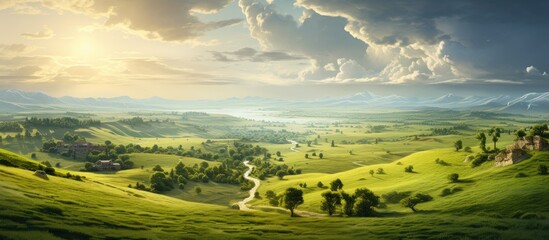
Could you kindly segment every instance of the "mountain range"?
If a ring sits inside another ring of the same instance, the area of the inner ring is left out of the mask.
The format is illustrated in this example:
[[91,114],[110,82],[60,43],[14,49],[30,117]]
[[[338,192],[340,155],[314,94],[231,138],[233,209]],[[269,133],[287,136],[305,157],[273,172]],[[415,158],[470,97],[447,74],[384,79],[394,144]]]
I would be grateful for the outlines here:
[[179,110],[233,108],[254,107],[258,108],[277,107],[289,107],[293,108],[306,107],[343,107],[381,109],[419,109],[434,108],[460,110],[476,110],[515,113],[549,113],[549,92],[535,93],[527,93],[519,97],[503,96],[492,97],[470,96],[465,97],[456,95],[450,93],[439,97],[429,98],[407,97],[396,95],[381,96],[368,92],[363,92],[341,97],[328,97],[310,100],[283,100],[258,97],[231,98],[220,100],[176,100],[157,97],[142,99],[137,99],[126,96],[107,98],[80,98],[67,96],[58,98],[39,92],[28,92],[15,89],[0,90],[0,112],[19,112],[57,110],[103,110],[107,111],[132,110]]

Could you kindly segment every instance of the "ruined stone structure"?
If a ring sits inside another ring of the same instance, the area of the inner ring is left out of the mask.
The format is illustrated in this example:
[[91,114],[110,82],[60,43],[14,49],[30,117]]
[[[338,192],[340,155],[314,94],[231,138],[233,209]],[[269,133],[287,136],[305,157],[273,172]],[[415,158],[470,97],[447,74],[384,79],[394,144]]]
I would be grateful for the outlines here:
[[506,166],[520,162],[526,159],[530,156],[527,151],[535,150],[542,151],[549,151],[549,145],[545,139],[539,136],[530,136],[516,141],[512,144],[508,146],[505,151],[499,154],[495,158],[495,166],[499,167]]

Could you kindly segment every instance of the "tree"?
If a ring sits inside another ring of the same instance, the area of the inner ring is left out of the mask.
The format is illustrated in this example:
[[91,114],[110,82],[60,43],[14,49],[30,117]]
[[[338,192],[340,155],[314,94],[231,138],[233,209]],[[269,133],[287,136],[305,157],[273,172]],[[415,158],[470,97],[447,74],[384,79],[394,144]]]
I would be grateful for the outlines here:
[[294,211],[297,207],[298,206],[304,203],[302,190],[301,190],[294,188],[288,188],[285,192],[283,196],[284,197],[283,202],[285,208],[290,210],[292,218],[294,215]]
[[153,169],[153,171],[162,172],[164,171],[160,165],[155,165],[157,166],[153,167],[152,171]]
[[309,155],[307,154],[305,154],[305,158],[308,159],[309,157]]
[[539,165],[538,168],[538,174],[541,175],[546,175],[548,172],[548,168],[547,166],[542,164],[543,165]]
[[341,190],[343,188],[343,184],[341,180],[339,178],[335,180],[330,183],[330,190],[333,191]]
[[549,131],[548,126],[547,124],[537,124],[532,127],[530,131],[530,136],[534,136],[538,135],[539,136],[543,136],[545,131]]
[[479,140],[479,145],[481,149],[485,152],[486,152],[486,137],[485,133],[481,132],[476,135],[476,139]]
[[457,151],[461,150],[463,147],[463,145],[462,140],[458,140],[454,143],[454,147],[456,150]]
[[450,174],[448,175],[448,179],[449,181],[454,183],[459,181],[459,174],[455,173]]
[[324,187],[324,185],[320,180],[317,184],[317,187],[322,188]]
[[320,159],[323,159],[324,156],[323,153],[319,153],[319,155],[318,155]]
[[172,189],[173,189],[173,182],[169,179],[168,179],[164,173],[165,172],[156,172],[152,174],[150,178],[151,188],[154,192],[161,192],[168,191]]
[[286,172],[282,170],[280,170],[276,172],[276,175],[281,181],[283,178],[286,174]]
[[356,199],[354,195],[351,195],[345,192],[341,192],[341,197],[345,202],[345,204],[343,206],[343,212],[348,216],[352,216],[353,214],[354,205],[356,201]]
[[401,204],[403,207],[407,207],[411,209],[415,212],[417,212],[417,210],[415,208],[416,205],[420,203],[427,202],[432,200],[432,197],[426,194],[417,193],[416,195],[401,200]]
[[354,195],[356,199],[354,212],[359,216],[371,216],[374,212],[373,206],[374,207],[378,206],[379,202],[379,196],[375,195],[373,192],[366,188],[360,188],[355,190],[355,194]]
[[200,194],[202,191],[203,190],[199,187],[195,187],[195,189],[194,189],[196,194]]
[[520,129],[520,130],[515,131],[515,135],[517,140],[520,139],[521,139],[527,135],[527,134],[524,130]]
[[410,165],[404,168],[405,172],[412,173],[413,171],[413,167],[414,166]]
[[492,140],[494,144],[494,150],[496,150],[496,144],[500,137],[502,130],[501,128],[494,127],[490,129],[488,133],[489,133],[490,136],[492,136]]
[[324,211],[328,212],[329,216],[332,216],[335,212],[337,208],[337,206],[341,205],[341,199],[340,194],[335,192],[328,191],[323,193],[320,195],[324,198],[321,202],[321,210]]
[[281,156],[281,152],[279,151],[277,151],[276,154],[277,157],[280,157]]
[[378,168],[377,170],[377,174],[385,174],[384,169],[382,168]]
[[85,170],[88,171],[93,171],[94,169],[94,165],[91,163],[90,162],[86,162],[84,168],[85,166]]
[[373,177],[375,172],[374,171],[372,168],[369,172],[369,174]]
[[331,142],[331,147],[335,147],[335,143],[333,139]]

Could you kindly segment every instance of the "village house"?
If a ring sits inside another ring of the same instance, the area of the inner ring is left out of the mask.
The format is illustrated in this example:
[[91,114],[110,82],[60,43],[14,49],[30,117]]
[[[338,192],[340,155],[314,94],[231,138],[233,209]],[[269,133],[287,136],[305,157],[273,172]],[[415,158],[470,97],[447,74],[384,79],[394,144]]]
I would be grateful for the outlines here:
[[116,171],[121,169],[121,165],[118,163],[116,163],[111,160],[98,160],[95,164],[95,168],[99,171]]

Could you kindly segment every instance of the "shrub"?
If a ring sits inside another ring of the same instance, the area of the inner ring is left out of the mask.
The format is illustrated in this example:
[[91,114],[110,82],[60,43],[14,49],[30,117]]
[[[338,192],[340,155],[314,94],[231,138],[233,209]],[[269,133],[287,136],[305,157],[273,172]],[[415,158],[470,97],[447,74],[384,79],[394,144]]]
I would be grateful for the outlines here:
[[461,187],[455,187],[453,188],[444,188],[441,193],[440,196],[442,196],[442,197],[450,195],[463,190],[462,189]]
[[406,172],[411,173],[413,172],[413,167],[414,166],[410,165],[404,168],[405,173]]
[[524,173],[522,172],[521,172],[520,172],[516,174],[515,177],[516,178],[523,178],[528,176]]
[[410,194],[410,192],[401,192],[394,191],[384,194],[381,195],[381,196],[384,200],[384,202],[394,204],[398,203],[403,199],[409,196]]
[[541,175],[546,175],[548,172],[548,168],[547,166],[542,164],[543,165],[539,165],[538,168],[538,174]]
[[465,152],[470,152],[468,153],[472,152],[472,150],[470,146],[466,146],[464,149]]
[[378,173],[376,174],[385,174],[385,173],[383,168],[378,168],[376,172]]
[[455,173],[451,173],[453,174],[449,174],[448,177],[447,177],[450,182],[454,182],[454,183],[459,181],[459,174]]
[[477,154],[471,162],[471,167],[477,167],[479,166],[488,160],[488,155],[486,154]]

